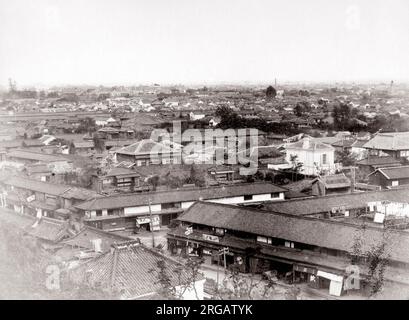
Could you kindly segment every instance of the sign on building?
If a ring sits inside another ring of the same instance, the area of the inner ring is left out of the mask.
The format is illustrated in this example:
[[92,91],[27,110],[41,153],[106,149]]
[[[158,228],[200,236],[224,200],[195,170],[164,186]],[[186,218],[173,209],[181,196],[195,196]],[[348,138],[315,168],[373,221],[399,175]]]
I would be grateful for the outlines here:
[[217,236],[210,235],[204,234],[202,235],[204,240],[209,241],[215,242],[219,242],[219,237]]

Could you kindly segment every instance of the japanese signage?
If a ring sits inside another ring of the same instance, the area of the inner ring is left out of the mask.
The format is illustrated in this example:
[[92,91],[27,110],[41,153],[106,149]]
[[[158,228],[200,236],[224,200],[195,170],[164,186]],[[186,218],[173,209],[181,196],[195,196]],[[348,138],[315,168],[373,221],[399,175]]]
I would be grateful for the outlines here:
[[210,235],[204,234],[202,235],[204,240],[209,241],[215,242],[219,242],[219,237],[217,236]]
[[[151,223],[151,221],[150,217],[140,217],[142,218],[137,218],[136,221],[137,224],[144,224]],[[160,222],[159,216],[153,216],[152,219],[152,226],[159,225],[159,220]]]

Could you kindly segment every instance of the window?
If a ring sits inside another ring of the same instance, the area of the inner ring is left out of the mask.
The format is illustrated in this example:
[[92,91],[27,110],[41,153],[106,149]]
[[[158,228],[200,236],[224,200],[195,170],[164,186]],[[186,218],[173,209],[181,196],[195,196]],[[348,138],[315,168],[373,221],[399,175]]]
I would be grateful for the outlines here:
[[323,165],[327,164],[327,154],[322,154],[322,163]]
[[102,210],[96,210],[96,216],[102,216]]
[[285,241],[285,247],[292,248],[294,248],[294,243],[289,241]]
[[244,195],[244,199],[245,201],[250,200],[254,199],[253,198],[253,195]]
[[271,193],[271,198],[279,198],[280,197],[280,193]]
[[257,242],[265,243],[268,244],[272,244],[272,239],[268,237],[258,236],[257,237]]
[[405,151],[400,151],[400,156],[403,157],[409,157],[409,150]]
[[107,214],[110,215],[114,215],[114,210],[112,209],[108,209]]
[[221,228],[215,228],[215,234],[219,236],[224,236],[225,230]]
[[392,186],[395,187],[395,186],[399,186],[399,181],[398,180],[394,180],[393,182],[392,180]]

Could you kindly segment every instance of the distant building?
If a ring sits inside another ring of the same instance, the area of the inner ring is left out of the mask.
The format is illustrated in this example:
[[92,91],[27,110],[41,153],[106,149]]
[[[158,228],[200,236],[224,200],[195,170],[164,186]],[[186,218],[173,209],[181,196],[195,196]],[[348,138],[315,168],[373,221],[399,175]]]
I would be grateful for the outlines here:
[[388,155],[396,159],[402,159],[404,158],[409,159],[409,132],[393,132],[391,133],[380,133],[364,144],[363,148],[367,149],[370,155],[375,156],[382,156],[382,154]]
[[402,165],[399,159],[394,158],[390,156],[381,157],[373,156],[369,156],[368,158],[357,161],[356,165],[358,166],[358,172],[364,176],[366,177],[367,176],[379,168],[394,167],[399,167]]
[[334,160],[334,149],[332,146],[312,140],[307,137],[299,141],[294,143],[288,144],[285,146],[286,152],[286,161],[291,164],[292,162],[292,158],[296,156],[297,162],[302,163],[302,167],[300,173],[313,176],[319,174],[320,172],[333,173],[335,169]]
[[[252,184],[235,184],[217,187],[201,188],[188,188],[176,190],[151,192],[136,193],[101,197],[86,201],[75,206],[79,213],[84,219],[85,223],[94,227],[105,230],[133,230],[137,231],[138,228],[151,229],[151,222],[154,230],[159,230],[161,226],[166,226],[181,213],[192,205],[195,201],[199,200],[240,205],[259,204],[265,202],[270,202],[284,200],[284,194],[287,190],[278,186],[268,183],[254,183]],[[152,219],[150,216],[150,211],[152,214]]]
[[[158,277],[157,274],[161,271],[157,264],[162,260],[168,268],[169,278],[169,286],[174,288],[175,296],[184,300],[203,300],[204,296],[204,284],[205,280],[201,274],[195,276],[189,273],[192,271],[182,267],[182,264],[173,259],[165,256],[152,249],[148,248],[137,241],[136,240],[112,244],[112,250],[105,253],[82,264],[78,267],[70,270],[70,279],[77,283],[81,284],[88,283],[93,285],[97,284],[102,288],[113,294],[119,294],[119,299],[145,299],[164,298],[161,296],[162,284],[157,281]],[[180,273],[174,270],[181,269]]]
[[402,166],[398,167],[378,168],[368,176],[369,184],[372,185],[377,185],[384,189],[398,188],[402,186],[409,186],[409,166]]
[[137,166],[146,166],[158,164],[180,164],[182,160],[181,159],[181,151],[179,147],[175,146],[176,150],[172,146],[174,145],[167,145],[163,143],[159,143],[154,141],[150,139],[145,139],[128,146],[120,149],[115,152],[117,161],[130,161],[136,163]]
[[335,175],[320,176],[314,180],[313,179],[312,186],[312,195],[318,196],[322,196],[334,194],[351,193],[351,181],[343,174],[333,174]]
[[[203,258],[206,264],[222,264],[216,255],[222,248],[226,252],[223,256],[228,266],[234,264],[239,265],[240,271],[247,273],[260,273],[274,269],[280,279],[300,282],[317,289],[326,289],[330,295],[339,296],[345,294],[344,282],[350,275],[345,269],[351,262],[350,252],[358,232],[364,233],[362,246],[369,249],[384,239],[384,230],[379,226],[356,224],[326,219],[318,219],[291,214],[204,202],[197,202],[178,218],[180,225],[168,232],[168,250],[176,256],[194,254]],[[408,247],[409,243],[409,233],[391,229],[387,241],[388,255],[388,266],[384,274],[385,281],[397,283],[408,291],[409,283],[405,277],[398,276],[399,272],[406,272],[409,261]],[[356,258],[362,275],[359,291],[354,293],[365,295],[369,294],[370,284],[364,280],[368,269],[364,267],[366,257],[360,256]],[[303,202],[307,204],[309,200],[298,200],[299,203]]]

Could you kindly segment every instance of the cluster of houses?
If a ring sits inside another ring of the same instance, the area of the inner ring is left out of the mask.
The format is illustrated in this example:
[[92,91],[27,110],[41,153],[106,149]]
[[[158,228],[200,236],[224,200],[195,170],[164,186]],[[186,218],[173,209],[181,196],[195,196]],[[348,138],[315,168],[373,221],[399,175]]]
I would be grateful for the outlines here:
[[[4,130],[0,140],[0,220],[24,231],[58,256],[75,281],[96,284],[126,299],[154,298],[160,290],[151,271],[163,260],[173,269],[178,268],[182,272],[169,280],[184,299],[203,299],[205,278],[192,279],[177,257],[201,257],[208,266],[223,266],[238,265],[241,272],[261,274],[273,270],[281,281],[304,284],[333,296],[348,295],[348,268],[351,264],[351,251],[357,237],[361,237],[362,251],[354,262],[361,269],[362,285],[357,293],[367,296],[371,284],[365,280],[369,273],[366,251],[385,242],[389,255],[385,276],[385,282],[401,286],[402,293],[409,290],[407,271],[409,264],[408,248],[409,210],[409,132],[352,133],[340,131],[331,136],[300,134],[289,136],[258,131],[256,146],[237,143],[230,145],[224,136],[185,141],[179,137],[188,129],[204,130],[216,127],[221,120],[213,114],[218,105],[229,106],[245,118],[262,117],[271,122],[294,123],[301,129],[329,118],[331,104],[324,91],[312,92],[305,90],[288,95],[278,89],[276,100],[269,100],[257,90],[251,91],[194,89],[190,91],[172,88],[163,93],[164,88],[155,88],[150,93],[148,89],[132,89],[130,97],[122,87],[108,93],[94,89],[83,95],[76,92],[81,97],[101,98],[103,102],[71,103],[56,100],[52,107],[47,103],[25,113],[9,112],[2,117],[0,126],[19,127],[8,137]],[[139,239],[159,232],[166,233],[166,241],[152,248]],[[296,106],[301,98],[311,100],[311,108],[305,116],[296,115]],[[153,139],[150,134],[154,128],[168,130],[169,135]],[[93,130],[74,133],[90,119],[96,124]],[[352,102],[352,107],[377,112],[377,108]],[[354,157],[354,164],[345,165],[339,154]],[[241,169],[256,167],[256,172],[247,176],[240,175]],[[170,130],[175,119],[181,123],[182,133]],[[227,163],[230,156],[249,160],[245,163]],[[111,112],[119,108],[125,112],[120,113]],[[246,141],[253,137],[246,131]]]

